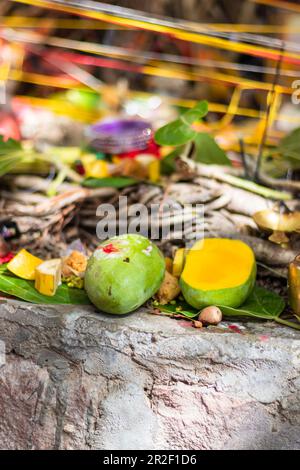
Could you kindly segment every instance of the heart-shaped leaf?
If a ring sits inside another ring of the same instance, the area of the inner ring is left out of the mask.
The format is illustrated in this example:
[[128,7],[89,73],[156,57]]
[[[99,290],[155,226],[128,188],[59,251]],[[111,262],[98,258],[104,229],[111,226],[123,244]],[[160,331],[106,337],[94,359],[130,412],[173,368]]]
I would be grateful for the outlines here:
[[208,102],[205,100],[198,102],[194,107],[184,112],[181,116],[182,121],[190,125],[192,124],[196,121],[201,119],[207,115],[208,111]]
[[185,112],[177,119],[167,124],[156,131],[155,136],[155,141],[160,145],[169,145],[173,146],[182,145],[192,140],[196,137],[197,133],[191,126],[194,122],[201,119],[207,114],[208,110],[208,105],[207,101],[201,101],[196,104],[193,108]]
[[230,161],[223,149],[221,149],[213,137],[207,133],[199,132],[194,140],[195,144],[195,155],[194,157],[195,161],[207,164],[232,165]]
[[274,320],[280,316],[283,311],[285,307],[285,303],[283,299],[277,294],[264,288],[259,286],[255,286],[255,287],[250,295],[243,305],[237,308],[233,308],[220,305],[219,306],[222,311],[223,315],[234,316],[240,316],[253,317],[270,320]]
[[156,142],[160,145],[168,145],[173,146],[182,145],[194,139],[197,134],[195,130],[191,128],[189,124],[182,120],[182,117],[164,126],[158,130],[155,134],[155,138]]

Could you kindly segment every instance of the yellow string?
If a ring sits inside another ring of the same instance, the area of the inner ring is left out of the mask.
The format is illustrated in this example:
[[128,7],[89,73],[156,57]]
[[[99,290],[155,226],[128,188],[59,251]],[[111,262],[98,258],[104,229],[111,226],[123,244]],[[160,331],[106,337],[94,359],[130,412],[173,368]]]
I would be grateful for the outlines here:
[[277,8],[288,10],[294,12],[300,12],[300,5],[289,1],[275,0],[250,0],[254,3],[257,3],[266,5]]
[[7,61],[0,64],[0,79],[2,86],[4,81],[5,82],[6,82],[9,76],[10,72],[10,63]]
[[227,127],[232,121],[236,115],[237,113],[239,101],[240,101],[242,93],[242,88],[238,87],[236,87],[233,92],[231,98],[230,102],[227,108],[226,114],[216,123],[212,124],[213,128],[219,129],[222,128]]
[[[50,106],[54,109],[59,109],[59,112],[63,112],[65,105],[65,101],[53,103],[53,98],[38,98],[30,96],[21,96],[22,100],[25,100],[30,103],[40,106]],[[258,120],[265,119],[267,113],[249,108],[238,107],[236,111],[235,115],[249,118],[260,119]],[[194,106],[196,102],[192,100],[182,100],[166,96],[162,96],[164,100],[171,105],[186,107],[190,108]],[[220,103],[209,102],[209,112],[218,113],[223,114],[228,112],[228,105]],[[300,117],[287,115],[281,115],[275,119],[300,125]],[[148,93],[132,90],[128,92],[129,97],[134,98],[134,97],[145,98],[152,96],[154,96]],[[72,89],[76,89],[89,90],[74,84],[62,86],[59,88]],[[89,119],[93,120],[93,111],[92,114],[83,119],[89,122]],[[39,84],[42,85],[48,85],[44,82]]]
[[68,29],[73,29],[84,30],[88,29],[93,30],[103,30],[112,29],[125,30],[128,28],[121,26],[116,25],[112,28],[109,24],[94,20],[82,19],[46,18],[27,17],[19,16],[9,16],[5,17],[0,15],[0,24],[3,26],[15,28],[45,28]]
[[[105,22],[121,25],[127,27],[135,27],[154,32],[170,34],[178,39],[195,43],[246,54],[253,53],[259,55],[272,54],[276,61],[280,54],[278,50],[255,45],[248,45],[244,43],[232,41],[220,38],[215,38],[201,33],[200,35],[196,33],[184,31],[178,28],[155,24],[154,22],[148,23],[142,20],[127,18],[123,18],[106,13],[80,9],[80,8],[67,5],[59,5],[49,0],[12,0],[23,3],[57,10],[74,14],[79,14],[91,18],[101,20]],[[285,51],[282,55],[284,61],[285,58],[291,59],[300,60],[300,55],[292,52]]]
[[[241,79],[235,76],[232,76],[217,72],[193,72],[177,69],[149,66],[140,67],[139,73],[167,78],[179,79],[199,82],[200,81],[209,80],[221,82],[225,85],[238,85],[244,89],[249,89],[265,91],[271,91],[272,85],[268,83],[265,83],[252,80]],[[39,74],[31,72],[23,72],[19,70],[13,70],[10,74],[9,78],[13,80],[22,80],[28,83],[48,85],[62,88],[66,88],[74,82],[74,80],[70,79]],[[276,92],[290,95],[295,91],[288,87],[277,85],[276,88]]]
[[[45,28],[68,29],[84,30],[88,29],[93,30],[104,30],[111,29],[124,30],[129,29],[124,26],[116,25],[110,25],[101,21],[85,19],[43,18],[16,16],[2,16],[0,19],[0,24],[10,27],[17,28]],[[203,28],[203,32],[207,31],[208,28],[215,31],[220,32],[235,33],[233,32],[244,33],[277,34],[300,33],[300,26],[291,24],[287,26],[277,25],[251,24],[202,23],[197,25]]]
[[74,119],[87,123],[93,122],[99,119],[103,116],[103,111],[90,111],[72,104],[64,100],[55,99],[51,98],[41,98],[25,95],[17,95],[17,99],[31,106],[50,109],[52,111],[57,114],[64,115],[68,116]]
[[[179,66],[166,68],[166,63],[158,61],[154,63],[140,68],[140,73],[168,78],[175,78],[184,80],[197,81],[209,80],[221,82],[225,84],[235,86],[237,85],[245,89],[253,89],[269,91],[273,89],[273,84],[270,83],[247,79],[233,75],[225,74],[220,72],[204,70],[198,68],[191,71]],[[33,43],[39,43],[43,40],[43,44],[90,53],[103,55],[109,57],[115,57],[119,59],[132,61],[132,56],[130,53],[126,56],[119,51],[112,48],[107,49],[107,47],[97,44],[81,41],[56,37],[48,38],[44,38],[39,35],[24,36],[23,40]],[[292,88],[280,85],[276,85],[276,91],[286,94],[293,94]]]
[[[234,85],[238,85],[244,88],[265,90],[267,91],[272,89],[273,85],[272,83],[261,82],[256,80],[245,79],[235,75],[231,75],[213,71],[203,71],[197,68],[195,72],[188,71],[183,67],[171,67],[164,68],[167,64],[164,62],[156,61],[156,62],[141,69],[141,73],[179,79],[200,81],[199,78],[215,80]],[[119,51],[118,48],[108,48],[100,44],[96,44],[88,42],[56,37],[46,38],[40,35],[33,34],[24,37],[22,36],[18,39],[34,43],[41,43],[56,47],[74,50],[126,60],[131,62],[134,56],[129,51],[126,56],[123,51]],[[278,91],[284,93],[291,94],[292,90],[288,87],[277,85]]]
[[280,107],[282,100],[282,96],[278,93],[274,92],[273,98],[273,102],[270,109],[269,118],[269,128],[271,128],[273,124],[276,120],[280,109]]

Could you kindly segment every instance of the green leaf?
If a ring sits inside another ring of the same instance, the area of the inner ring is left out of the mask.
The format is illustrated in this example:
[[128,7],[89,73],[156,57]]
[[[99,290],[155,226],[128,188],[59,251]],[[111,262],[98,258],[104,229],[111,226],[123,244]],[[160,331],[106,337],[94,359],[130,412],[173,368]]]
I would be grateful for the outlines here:
[[175,164],[174,159],[178,156],[183,152],[184,146],[179,146],[171,152],[165,157],[161,160],[161,170],[162,174],[167,175],[168,175],[172,174],[175,170]]
[[10,138],[8,140],[4,140],[4,136],[2,135],[0,135],[0,153],[2,154],[7,153],[18,150],[22,150],[20,149],[22,148],[20,142],[14,139]]
[[237,308],[226,307],[221,305],[218,305],[222,311],[223,315],[234,316],[240,316],[253,317],[261,319],[274,320],[280,316],[283,311],[285,307],[285,303],[283,299],[277,294],[262,287],[255,286],[252,292],[248,298],[241,307]]
[[0,274],[6,272],[7,270],[7,264],[9,263],[3,263],[1,264],[0,265]]
[[182,117],[164,126],[156,131],[155,136],[155,141],[160,145],[182,145],[194,139],[197,134],[197,132],[184,122]]
[[182,145],[192,140],[196,137],[197,133],[191,126],[194,122],[201,119],[207,114],[208,110],[208,101],[201,101],[196,104],[195,107],[185,112],[177,119],[167,124],[156,131],[155,136],[155,141],[160,145],[171,145],[173,146]]
[[0,176],[2,176],[10,171],[24,158],[21,151],[22,149],[21,144],[17,140],[11,139],[4,141],[4,137],[0,134]]
[[114,177],[96,178],[89,178],[85,179],[82,183],[83,186],[91,188],[111,187],[118,188],[122,188],[133,185],[138,183],[139,181],[133,178],[125,177],[120,177],[122,176],[118,177]]
[[155,308],[158,308],[160,311],[169,315],[181,315],[186,317],[192,319],[198,316],[199,312],[184,301],[177,300],[176,303],[172,304],[170,303],[166,305],[155,305]]
[[180,117],[182,121],[190,125],[194,123],[196,121],[201,119],[207,115],[208,111],[208,102],[204,100],[199,102],[192,108],[183,113]]
[[21,279],[1,272],[0,275],[0,292],[7,294],[32,303],[41,304],[73,304],[84,305],[91,304],[84,290],[80,289],[71,288],[63,284],[58,287],[55,295],[51,297],[40,294],[34,287],[34,282]]
[[[277,294],[264,288],[257,286],[255,286],[252,292],[243,305],[238,308],[235,308],[218,305],[224,316],[250,317],[254,317],[259,319],[276,320],[283,311],[285,307],[285,301]],[[172,314],[180,314],[188,318],[194,318],[198,316],[199,312],[184,301],[176,301],[176,304],[159,305],[157,306],[161,311],[171,315]]]
[[14,168],[21,162],[24,157],[22,154],[12,154],[14,153],[8,155],[2,156],[0,153],[0,176],[2,176],[7,173],[11,171]]
[[202,132],[197,134],[194,141],[195,143],[195,158],[194,156],[195,161],[207,164],[232,165],[225,152],[221,149],[215,140],[211,135],[207,133]]
[[295,168],[300,168],[300,128],[297,128],[283,138],[279,144],[278,149],[279,153]]
[[290,152],[299,154],[298,155],[299,160],[300,158],[300,128],[297,128],[287,135],[280,141],[279,145],[279,149],[284,153],[288,153]]

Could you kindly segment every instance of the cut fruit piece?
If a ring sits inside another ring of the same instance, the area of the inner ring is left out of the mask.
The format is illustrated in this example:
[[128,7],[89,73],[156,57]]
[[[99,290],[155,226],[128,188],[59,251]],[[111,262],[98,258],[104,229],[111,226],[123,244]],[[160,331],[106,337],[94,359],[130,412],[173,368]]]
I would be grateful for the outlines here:
[[179,283],[177,278],[171,274],[170,274],[166,269],[164,278],[162,283],[158,291],[155,295],[155,297],[158,301],[160,305],[165,305],[167,304],[177,297],[180,293],[180,288]]
[[166,269],[170,274],[172,274],[173,262],[173,260],[169,257],[165,257],[165,261]]
[[160,162],[159,160],[155,158],[149,165],[148,167],[149,177],[150,181],[154,183],[160,180]]
[[173,267],[172,272],[173,276],[180,278],[178,277],[180,277],[183,270],[185,259],[185,248],[180,248],[176,250],[173,262]]
[[108,177],[109,175],[109,170],[108,163],[105,161],[96,159],[95,155],[91,154],[85,154],[81,159],[85,172],[85,177],[101,178]]
[[38,266],[44,261],[36,257],[24,249],[23,249],[17,253],[15,257],[7,264],[7,269],[17,276],[23,279],[30,280],[35,280],[35,271]]
[[238,307],[244,302],[251,292],[254,286],[256,277],[256,265],[254,253],[250,247],[241,241],[237,240],[215,238],[213,239],[207,239],[198,241],[187,254],[185,266],[180,280],[180,284],[184,298],[192,306],[199,309],[206,306],[217,305],[232,307]]
[[87,257],[82,253],[76,250],[73,250],[67,257],[63,259],[62,264],[62,273],[63,277],[68,277],[73,275],[78,276],[83,278],[86,269],[87,263]]
[[44,262],[37,267],[36,270],[35,287],[37,291],[44,295],[49,296],[54,296],[56,292],[57,288],[61,283],[61,277],[62,263],[61,259],[53,259]]

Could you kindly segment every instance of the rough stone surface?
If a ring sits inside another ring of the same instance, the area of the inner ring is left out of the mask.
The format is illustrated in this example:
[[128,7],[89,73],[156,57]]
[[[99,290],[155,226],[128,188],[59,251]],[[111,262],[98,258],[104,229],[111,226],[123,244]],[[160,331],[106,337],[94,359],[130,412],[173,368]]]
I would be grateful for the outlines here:
[[227,328],[199,329],[189,328],[186,323],[141,312],[124,317],[116,317],[96,313],[92,307],[37,306],[15,301],[3,301],[0,305],[0,339],[5,340],[6,359],[0,370],[0,443],[2,449],[247,449],[300,449],[300,336],[298,332],[270,323],[244,323],[241,334]]

